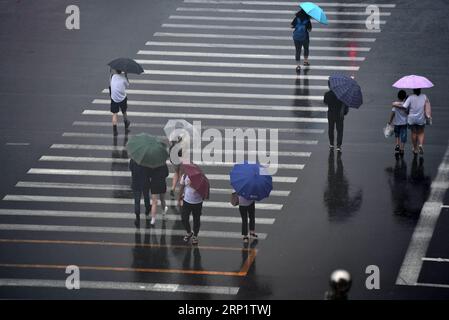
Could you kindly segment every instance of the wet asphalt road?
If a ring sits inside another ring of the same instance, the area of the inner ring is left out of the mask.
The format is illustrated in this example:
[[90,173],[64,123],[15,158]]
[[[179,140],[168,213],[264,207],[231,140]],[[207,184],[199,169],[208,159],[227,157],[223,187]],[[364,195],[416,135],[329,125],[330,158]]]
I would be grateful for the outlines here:
[[[126,137],[112,140],[109,114],[82,114],[86,110],[109,111],[105,103],[91,103],[95,99],[108,99],[102,90],[107,87],[107,62],[120,55],[144,60],[270,64],[294,64],[294,59],[186,56],[186,52],[207,53],[288,55],[294,52],[278,48],[242,48],[194,46],[190,43],[288,46],[289,40],[238,39],[230,37],[202,38],[178,34],[255,35],[288,36],[290,31],[233,30],[162,26],[166,24],[188,24],[278,27],[286,25],[278,22],[216,21],[174,18],[168,16],[259,17],[290,19],[288,14],[175,10],[181,8],[291,10],[295,7],[230,4],[186,3],[179,1],[135,1],[122,16],[120,1],[44,1],[38,5],[24,2],[1,2],[0,54],[4,63],[0,77],[2,116],[0,120],[1,176],[0,201],[0,279],[39,279],[34,288],[0,286],[0,298],[12,298],[237,299],[323,299],[329,274],[336,268],[348,269],[353,277],[352,299],[449,299],[449,265],[443,262],[425,262],[418,282],[438,284],[442,287],[399,286],[395,283],[423,205],[431,193],[430,186],[447,149],[449,112],[444,102],[449,98],[446,90],[448,45],[449,24],[444,20],[449,8],[445,1],[381,1],[397,7],[381,9],[392,14],[380,17],[387,22],[380,33],[336,32],[313,32],[312,37],[376,38],[375,42],[316,40],[310,44],[331,48],[311,50],[311,56],[366,57],[365,61],[311,60],[313,66],[361,67],[359,71],[343,70],[348,74],[354,74],[364,92],[364,104],[360,110],[351,110],[345,121],[345,136],[342,156],[329,154],[325,123],[287,121],[294,118],[321,119],[327,115],[323,112],[285,107],[324,107],[320,101],[292,98],[222,97],[223,93],[232,94],[323,95],[324,89],[309,87],[327,85],[323,80],[295,79],[294,69],[234,66],[229,67],[146,63],[145,69],[177,72],[173,75],[153,74],[130,78],[160,81],[149,84],[132,84],[130,89],[168,91],[172,94],[129,94],[129,111],[159,113],[145,116],[131,115],[132,133],[146,132],[161,135],[163,125],[168,118],[160,113],[171,113],[173,118],[194,113],[208,127],[243,127],[280,128],[280,152],[305,152],[300,156],[280,156],[279,163],[293,165],[304,164],[304,169],[279,169],[278,177],[298,178],[295,183],[275,182],[275,190],[288,191],[288,196],[274,195],[262,203],[279,206],[257,209],[257,217],[266,219],[256,227],[263,238],[247,247],[242,246],[237,208],[222,208],[230,200],[226,191],[217,191],[211,196],[212,207],[205,208],[202,229],[211,233],[200,236],[200,247],[196,249],[184,245],[178,231],[182,230],[176,207],[171,208],[166,223],[159,219],[155,229],[147,229],[144,222],[140,232],[134,231],[127,177],[110,177],[110,171],[127,171],[126,163],[65,161],[60,158],[44,161],[40,157],[77,157],[127,159],[122,149]],[[392,141],[383,138],[382,129],[389,115],[389,106],[396,93],[390,85],[401,76],[412,73],[425,75],[435,83],[435,88],[426,91],[432,101],[434,125],[426,131],[425,158],[415,161],[408,148],[404,162],[394,160]],[[442,209],[426,257],[449,258],[447,209]],[[64,267],[70,264],[82,266],[81,279],[97,287],[70,292],[64,288],[42,288],[53,280],[65,281]],[[81,30],[72,32],[65,29],[65,7],[70,4],[79,4],[81,12]],[[273,79],[183,75],[179,72],[201,72],[273,74]],[[32,173],[29,169],[101,170],[101,176]],[[380,268],[380,290],[367,290],[365,268],[374,264]],[[160,284],[154,291],[117,290],[117,282]],[[211,82],[285,85],[285,88],[252,88],[210,85]],[[176,95],[172,92],[191,92],[222,93],[218,97]],[[207,174],[227,175],[230,167],[205,167]],[[252,108],[198,107],[210,103],[256,106]],[[325,69],[305,71],[305,76],[326,76],[334,71]],[[218,178],[211,187],[218,189],[230,189],[227,180]],[[329,28],[364,28],[363,24],[336,23]],[[333,20],[362,20],[363,16],[332,15]],[[329,11],[361,11],[365,8],[329,7]],[[337,47],[372,48],[368,51],[337,51]],[[147,41],[176,43],[180,45],[144,45]],[[151,55],[136,55],[139,50],[164,51]],[[136,101],[157,102],[161,105],[132,105]],[[115,290],[97,288],[111,281]],[[169,84],[161,81],[183,81],[191,84]],[[276,110],[261,110],[260,106],[278,106]],[[177,106],[173,103],[193,103],[195,107]],[[255,117],[283,117],[279,120],[248,118]],[[288,75],[290,79],[275,79],[276,75]],[[206,119],[215,114],[222,115],[222,119]],[[92,183],[110,186],[98,189]],[[225,119],[238,114],[242,119]],[[156,36],[155,32],[176,33]],[[124,203],[116,204],[113,199],[122,199]],[[7,143],[30,143],[26,145],[11,145]],[[47,189],[35,183],[47,183]],[[442,204],[449,204],[447,194]],[[110,185],[121,185],[112,191]]]

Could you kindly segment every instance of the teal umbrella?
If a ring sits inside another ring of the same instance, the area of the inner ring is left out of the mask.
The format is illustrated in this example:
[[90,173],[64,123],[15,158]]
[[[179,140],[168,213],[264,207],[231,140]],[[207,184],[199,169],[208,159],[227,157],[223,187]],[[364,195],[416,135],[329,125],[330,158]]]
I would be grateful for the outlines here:
[[156,137],[143,133],[130,137],[127,144],[127,148],[128,156],[140,165],[147,167],[154,168],[161,166],[165,164],[168,157],[168,152],[166,144],[164,143]]
[[302,10],[303,10],[311,17],[319,22],[319,23],[327,25],[328,21],[325,12],[317,5],[311,2],[303,2],[299,5]]

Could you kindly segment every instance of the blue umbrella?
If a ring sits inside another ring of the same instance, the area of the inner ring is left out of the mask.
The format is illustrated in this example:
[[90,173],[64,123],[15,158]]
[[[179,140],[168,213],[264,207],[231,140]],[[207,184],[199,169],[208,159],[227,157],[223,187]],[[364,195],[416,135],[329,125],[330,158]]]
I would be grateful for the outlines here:
[[320,23],[327,25],[328,21],[325,12],[317,5],[311,2],[303,2],[299,5],[302,10],[303,10],[310,16],[314,19],[318,21]]
[[266,174],[264,168],[259,164],[251,164],[246,162],[242,164],[235,164],[230,174],[230,181],[232,186],[237,193],[239,195],[246,199],[259,201],[268,197],[272,189],[272,178],[270,175]]
[[335,75],[331,75],[329,79],[330,83],[330,88],[335,94],[339,100],[343,102],[347,106],[353,108],[359,108],[363,103],[363,97],[360,86],[358,84],[354,79],[345,75],[337,74]]

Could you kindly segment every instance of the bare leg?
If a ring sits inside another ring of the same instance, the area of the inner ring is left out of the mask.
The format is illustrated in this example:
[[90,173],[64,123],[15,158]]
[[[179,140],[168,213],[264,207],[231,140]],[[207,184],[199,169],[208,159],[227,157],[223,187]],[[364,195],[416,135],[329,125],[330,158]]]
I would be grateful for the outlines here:
[[423,129],[420,133],[419,132],[417,136],[418,140],[418,143],[421,147],[424,143],[424,140],[425,136],[424,131]]
[[112,122],[113,126],[116,126],[118,121],[118,115],[117,113],[113,113],[112,116]]
[[172,184],[172,188],[170,189],[174,192],[176,188],[178,182],[179,176],[180,167],[176,167],[175,170],[173,177]]
[[151,213],[152,219],[154,219],[156,218],[157,210],[158,196],[157,194],[153,194],[151,195],[152,199],[151,208]]

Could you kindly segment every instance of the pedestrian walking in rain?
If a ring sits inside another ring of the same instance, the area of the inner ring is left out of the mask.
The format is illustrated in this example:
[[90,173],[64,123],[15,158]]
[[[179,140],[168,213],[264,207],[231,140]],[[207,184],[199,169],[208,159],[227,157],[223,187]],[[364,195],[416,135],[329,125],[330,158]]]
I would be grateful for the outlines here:
[[407,93],[403,90],[398,91],[398,99],[400,100],[393,103],[393,107],[388,124],[390,125],[394,124],[394,131],[396,140],[395,151],[396,155],[404,156],[404,150],[405,144],[407,140],[407,122],[408,114],[407,109],[403,108],[402,105],[407,99]]
[[[344,116],[348,113],[349,109],[342,101],[340,101],[332,90],[330,90],[324,94],[324,102],[328,107],[328,127],[329,145],[332,150],[335,146],[334,132],[336,128],[337,134],[337,151],[340,152],[342,151],[343,136],[344,124]],[[330,89],[330,80],[328,83]]]
[[[412,135],[413,153],[415,156],[419,154],[422,155],[424,154],[423,146],[424,142],[425,134],[424,134],[426,122],[426,118],[431,119],[430,108],[430,104],[429,100],[426,95],[421,92],[421,89],[413,89],[413,94],[408,97],[404,103],[395,103],[394,106],[402,107],[408,110],[408,125],[411,130]],[[426,104],[428,105],[427,110],[427,116],[426,113]]]
[[132,159],[130,159],[129,168],[131,172],[132,180],[132,188],[134,196],[134,210],[136,218],[135,225],[137,228],[140,227],[140,204],[142,195],[143,195],[145,206],[145,215],[148,216],[150,211],[150,199],[151,173],[152,169],[140,165]]
[[[242,234],[244,243],[248,243],[251,236],[253,238],[259,238],[255,232],[255,200],[248,200],[234,192],[231,196],[237,200],[233,200],[233,205],[238,205],[242,221]],[[249,221],[249,234],[248,231],[248,219]]]
[[309,55],[309,33],[312,29],[312,26],[309,15],[302,9],[297,12],[294,18],[291,23],[291,27],[294,29],[293,34],[293,38],[296,52],[295,57],[297,65],[296,71],[299,72],[301,69],[301,62],[300,64],[302,48],[304,48],[304,66],[309,66],[310,64],[308,59]]
[[152,169],[151,174],[151,184],[150,188],[152,201],[151,206],[151,226],[155,225],[157,210],[158,199],[160,200],[162,211],[163,209],[163,218],[169,209],[166,205],[165,196],[166,190],[167,192],[166,178],[169,174],[168,168],[166,164],[165,165]]
[[[181,167],[183,174],[180,181],[181,187],[178,200],[178,204],[182,206],[181,214],[183,223],[186,231],[187,232],[183,239],[186,243],[190,241],[194,245],[198,245],[198,234],[200,230],[200,219],[202,212],[203,201],[209,197],[209,181],[199,167],[193,164],[182,164]],[[191,213],[193,217],[193,233],[192,231],[189,219]]]
[[110,81],[110,97],[111,99],[110,110],[112,114],[113,136],[118,136],[117,126],[118,118],[118,112],[121,111],[122,112],[125,128],[125,132],[128,133],[129,131],[130,122],[127,117],[127,99],[126,90],[129,86],[128,78],[126,73],[124,74],[119,70],[112,69],[112,75]]

